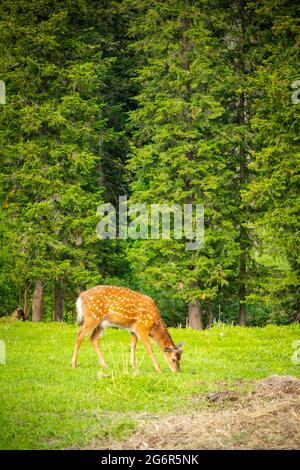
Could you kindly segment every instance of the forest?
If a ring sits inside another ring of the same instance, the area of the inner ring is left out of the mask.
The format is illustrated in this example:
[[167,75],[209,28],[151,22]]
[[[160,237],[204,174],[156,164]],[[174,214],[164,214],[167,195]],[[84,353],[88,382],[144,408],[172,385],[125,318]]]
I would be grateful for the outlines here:
[[[295,0],[62,0],[3,0],[0,5],[0,99],[0,282],[1,316],[10,315],[17,308],[24,309],[25,317],[34,320],[74,322],[76,298],[81,291],[98,284],[125,286],[152,296],[168,326],[185,326],[191,316],[197,316],[199,329],[207,328],[215,321],[260,327],[270,323],[282,325],[300,321],[299,278],[300,260],[299,231],[300,84],[299,39],[300,3]],[[169,205],[202,204],[204,208],[204,246],[196,250],[186,250],[186,239],[138,237],[98,239],[96,228],[100,220],[97,207],[108,203],[118,208],[119,196],[126,196],[129,204],[165,204]]]

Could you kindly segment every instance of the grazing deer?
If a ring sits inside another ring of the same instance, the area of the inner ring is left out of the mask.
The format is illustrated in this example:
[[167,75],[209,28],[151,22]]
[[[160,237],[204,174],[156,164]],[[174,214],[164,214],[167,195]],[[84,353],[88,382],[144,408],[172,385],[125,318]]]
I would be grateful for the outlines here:
[[15,311],[11,314],[11,319],[14,320],[21,320],[26,321],[27,318],[25,314],[24,309],[17,307]]
[[98,340],[106,327],[112,326],[126,329],[130,331],[131,335],[131,364],[132,368],[136,368],[135,354],[135,350],[138,338],[142,341],[153,362],[155,368],[158,372],[162,372],[153,352],[149,336],[154,339],[163,353],[167,361],[169,366],[173,372],[178,372],[180,363],[182,342],[176,346],[173,341],[164,323],[154,302],[150,297],[123,287],[100,285],[81,293],[76,303],[77,309],[77,322],[83,325],[78,334],[72,358],[72,367],[76,368],[76,362],[79,348],[85,337],[91,334],[91,342],[102,366],[108,368],[107,364],[99,348]]

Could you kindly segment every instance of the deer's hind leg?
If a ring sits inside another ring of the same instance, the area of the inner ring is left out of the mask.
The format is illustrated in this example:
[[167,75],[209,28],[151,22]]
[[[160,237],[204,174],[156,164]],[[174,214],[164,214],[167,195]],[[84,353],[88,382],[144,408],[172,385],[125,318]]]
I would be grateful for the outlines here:
[[83,340],[95,329],[95,324],[93,325],[86,323],[84,323],[83,327],[79,330],[75,344],[71,363],[73,368],[77,367],[76,366],[77,358],[79,349]]
[[136,363],[135,352],[137,341],[137,337],[135,333],[134,332],[130,332],[130,343],[131,349],[130,360],[131,366],[134,370],[136,367]]
[[93,332],[90,339],[91,341],[91,343],[94,348],[100,363],[104,368],[108,368],[108,366],[104,357],[99,347],[99,340],[103,332],[103,329],[100,325],[96,327]]

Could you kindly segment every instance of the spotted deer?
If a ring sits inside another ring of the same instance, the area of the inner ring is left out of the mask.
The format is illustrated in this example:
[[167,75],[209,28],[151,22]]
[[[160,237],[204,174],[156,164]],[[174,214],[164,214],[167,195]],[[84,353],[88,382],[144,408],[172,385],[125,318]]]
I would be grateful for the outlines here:
[[182,342],[176,346],[173,341],[168,331],[152,298],[126,288],[114,286],[103,285],[99,285],[81,293],[76,302],[77,312],[77,323],[83,324],[78,334],[74,349],[72,360],[72,367],[75,368],[79,349],[81,344],[85,337],[91,334],[91,342],[96,352],[100,363],[103,367],[107,368],[108,366],[99,347],[99,340],[105,328],[112,326],[129,330],[131,337],[131,351],[130,360],[132,368],[136,367],[135,351],[137,342],[137,338],[141,340],[150,356],[156,370],[161,373],[161,369],[153,352],[150,340],[150,337],[154,339],[163,353],[169,366],[173,372],[179,372]]

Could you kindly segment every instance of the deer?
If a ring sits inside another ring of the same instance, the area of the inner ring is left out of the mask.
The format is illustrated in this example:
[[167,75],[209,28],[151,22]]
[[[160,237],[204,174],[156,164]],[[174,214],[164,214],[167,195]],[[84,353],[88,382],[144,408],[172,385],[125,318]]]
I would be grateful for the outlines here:
[[81,292],[76,302],[77,314],[77,323],[82,326],[77,335],[71,363],[72,367],[76,367],[78,353],[81,343],[90,334],[90,341],[103,368],[109,368],[99,346],[99,339],[107,327],[116,327],[126,329],[130,332],[130,363],[132,368],[136,369],[136,361],[135,352],[138,339],[142,342],[152,361],[155,368],[158,373],[162,371],[153,351],[150,338],[154,340],[162,352],[172,372],[179,372],[183,341],[176,345],[171,337],[155,303],[151,297],[124,287],[105,285],[100,285]]
[[14,320],[21,320],[25,321],[27,320],[27,316],[26,316],[23,308],[17,307],[15,311],[11,314],[11,319]]

